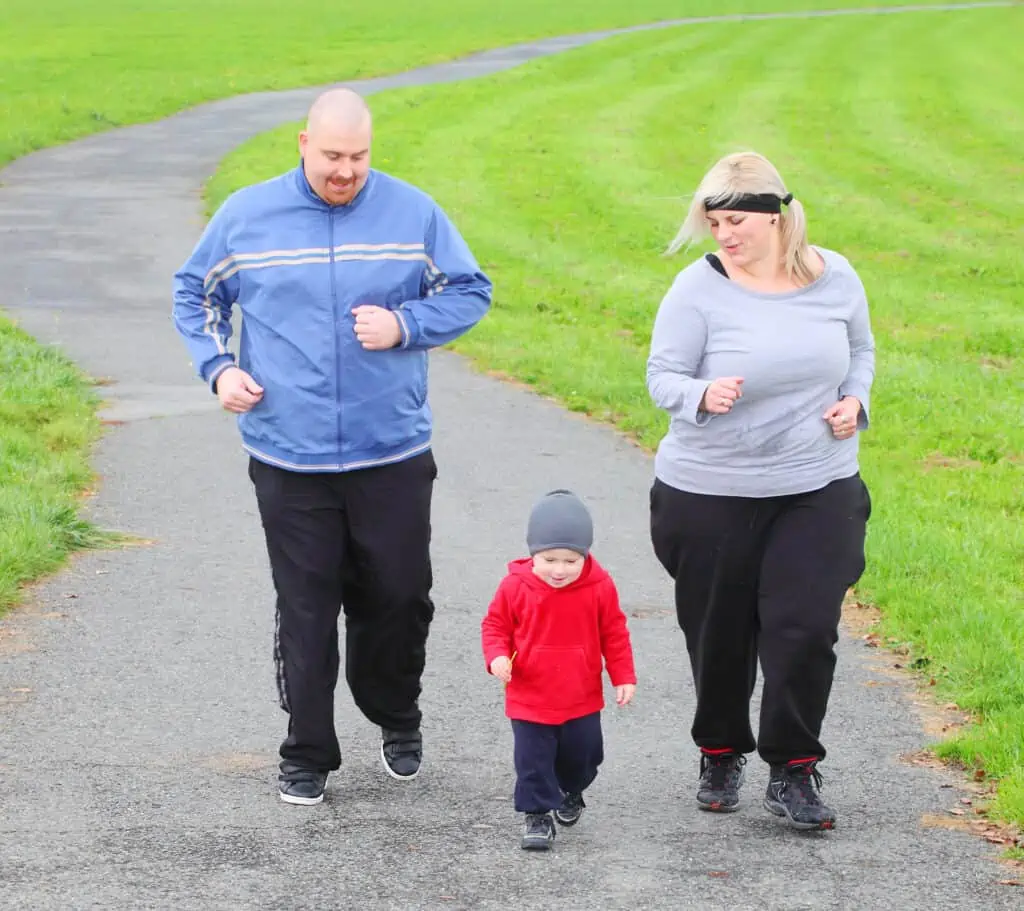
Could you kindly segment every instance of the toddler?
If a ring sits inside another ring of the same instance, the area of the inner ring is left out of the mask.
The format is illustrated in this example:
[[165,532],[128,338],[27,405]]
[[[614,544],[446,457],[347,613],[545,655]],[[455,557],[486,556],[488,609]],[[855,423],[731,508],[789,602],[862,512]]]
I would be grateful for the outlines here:
[[522,849],[549,850],[555,838],[555,820],[564,827],[577,823],[585,807],[583,793],[594,780],[604,755],[600,713],[604,707],[602,672],[605,664],[620,707],[628,704],[634,696],[636,680],[630,637],[613,580],[589,552],[593,542],[593,520],[583,502],[568,490],[554,490],[542,498],[531,511],[527,532],[529,557],[511,561],[482,622],[482,643],[487,670],[506,684],[506,714],[511,720],[514,740],[515,810],[526,815]]

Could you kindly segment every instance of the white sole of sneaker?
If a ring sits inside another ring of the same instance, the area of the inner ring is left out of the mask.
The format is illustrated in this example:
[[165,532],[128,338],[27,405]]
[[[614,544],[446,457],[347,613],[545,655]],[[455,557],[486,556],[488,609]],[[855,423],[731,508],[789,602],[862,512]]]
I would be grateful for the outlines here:
[[279,792],[280,799],[284,802],[292,805],[307,806],[311,806],[319,804],[323,802],[324,798],[323,794],[313,798],[307,798],[294,796]]
[[414,779],[418,776],[420,769],[410,775],[403,776],[395,773],[387,762],[384,752],[384,746],[382,742],[380,749],[380,754],[382,763],[387,774],[392,778],[399,781],[410,781]]

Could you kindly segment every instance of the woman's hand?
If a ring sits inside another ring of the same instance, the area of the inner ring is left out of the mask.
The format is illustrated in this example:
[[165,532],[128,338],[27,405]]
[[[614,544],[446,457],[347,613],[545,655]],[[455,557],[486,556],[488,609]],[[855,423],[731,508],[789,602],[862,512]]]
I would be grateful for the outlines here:
[[844,440],[852,438],[857,431],[858,418],[862,407],[859,399],[853,396],[846,396],[826,411],[823,417],[830,425],[835,439]]
[[726,414],[731,410],[734,404],[742,395],[742,385],[745,380],[741,377],[724,377],[712,381],[705,391],[700,404],[700,410],[712,414]]

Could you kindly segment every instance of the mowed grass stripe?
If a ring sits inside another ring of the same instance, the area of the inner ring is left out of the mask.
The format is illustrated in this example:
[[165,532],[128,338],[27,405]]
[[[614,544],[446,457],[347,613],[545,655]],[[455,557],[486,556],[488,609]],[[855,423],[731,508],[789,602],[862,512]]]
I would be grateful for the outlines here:
[[[935,239],[944,248],[964,241],[964,232],[950,233],[946,227],[957,222],[959,211],[972,204],[963,191],[969,187],[989,200],[989,214],[1008,223],[1014,218],[1011,199],[1002,192],[1015,164],[1019,166],[1019,154],[1011,158],[995,141],[1003,132],[990,124],[971,124],[978,107],[978,93],[991,92],[994,87],[978,74],[980,64],[999,51],[998,47],[977,48],[971,44],[971,33],[991,14],[981,13],[976,22],[947,20],[933,40],[937,47],[948,48],[945,66],[921,75],[900,51],[917,40],[917,30],[907,29],[907,23],[894,23],[896,33],[878,47],[871,47],[865,66],[885,55],[891,57],[892,84],[885,86],[870,80],[852,78],[847,98],[849,114],[860,124],[861,146],[865,161],[883,169],[880,175],[887,179],[892,196],[887,202],[912,206],[918,213],[922,205],[941,201],[945,207],[945,220],[936,224]],[[1019,59],[1004,62],[1002,77],[1024,75]],[[954,84],[958,87],[956,96],[949,92]],[[930,98],[937,103],[921,103]]]
[[[176,0],[172,5],[141,4],[134,0],[4,0],[4,30],[0,38],[0,164],[33,150],[122,124],[146,121],[204,101],[246,92],[287,88],[397,72],[488,48],[546,37],[685,17],[734,13],[812,10],[822,7],[820,0],[637,0],[626,5],[616,0],[554,3],[544,0],[390,0],[385,14],[373,3],[326,6],[315,0],[294,0],[286,5],[274,0]],[[903,6],[902,0],[880,0],[875,6]]]
[[[376,97],[377,165],[426,186],[453,214],[497,283],[493,314],[455,347],[485,368],[526,381],[576,409],[613,422],[653,447],[666,423],[649,402],[643,381],[648,336],[656,307],[676,272],[698,251],[672,260],[661,255],[685,211],[686,197],[712,159],[738,145],[757,148],[776,160],[809,212],[813,241],[849,255],[867,283],[879,341],[879,378],[873,401],[873,429],[863,437],[863,468],[875,495],[869,569],[858,595],[883,606],[885,636],[909,648],[908,658],[940,696],[978,714],[981,722],[942,746],[943,752],[1000,780],[995,812],[1024,823],[1024,627],[1021,623],[1024,543],[1024,374],[1019,220],[1007,219],[1024,201],[1012,154],[1024,104],[1024,78],[1011,41],[1024,24],[1020,8],[898,17],[711,26],[624,37],[473,84],[390,93]],[[292,165],[296,124],[239,149],[213,187],[215,203],[230,189]]]

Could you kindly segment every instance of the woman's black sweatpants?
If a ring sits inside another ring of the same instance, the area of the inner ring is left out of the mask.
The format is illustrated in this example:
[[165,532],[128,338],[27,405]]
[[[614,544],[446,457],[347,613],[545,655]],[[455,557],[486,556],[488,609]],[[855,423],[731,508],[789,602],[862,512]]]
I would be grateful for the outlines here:
[[[656,479],[650,494],[652,543],[657,557],[674,581],[678,622],[685,636],[698,698],[691,733],[696,744],[704,750],[757,751],[767,763],[781,764],[800,759],[822,759],[826,752],[819,738],[833,682],[841,607],[845,594],[863,573],[865,530],[872,506],[868,490],[858,474],[811,492],[768,498],[726,497],[683,492]],[[750,726],[750,703],[760,659],[763,679],[759,732],[756,742]]]

